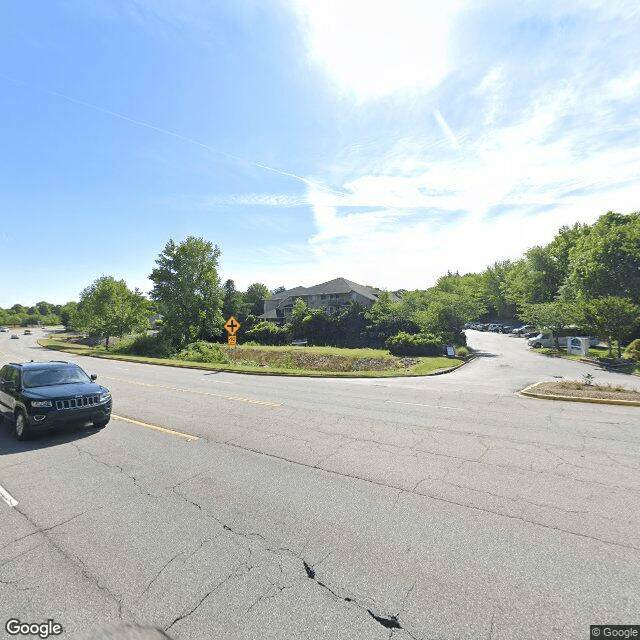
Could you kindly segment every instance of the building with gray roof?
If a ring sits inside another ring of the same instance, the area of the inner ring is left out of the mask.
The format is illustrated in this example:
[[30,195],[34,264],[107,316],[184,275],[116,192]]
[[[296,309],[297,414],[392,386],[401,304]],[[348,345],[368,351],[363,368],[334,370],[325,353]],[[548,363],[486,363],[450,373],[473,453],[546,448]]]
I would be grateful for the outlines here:
[[[264,300],[264,313],[258,318],[282,324],[289,320],[296,300],[301,298],[311,308],[323,308],[329,313],[335,313],[352,302],[357,302],[368,308],[375,303],[382,291],[381,289],[358,284],[343,278],[337,278],[327,282],[309,287],[297,287],[275,294],[270,298]],[[395,294],[391,293],[392,299],[397,300],[399,299]]]

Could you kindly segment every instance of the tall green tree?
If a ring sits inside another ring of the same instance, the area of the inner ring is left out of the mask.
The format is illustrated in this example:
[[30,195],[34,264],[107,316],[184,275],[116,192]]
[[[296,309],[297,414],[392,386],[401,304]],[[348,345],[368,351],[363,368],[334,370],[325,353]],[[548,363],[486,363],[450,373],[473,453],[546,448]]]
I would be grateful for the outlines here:
[[74,301],[70,301],[61,306],[60,311],[60,320],[62,324],[66,327],[72,327],[71,318],[76,307],[78,303]]
[[586,302],[583,307],[584,321],[597,337],[607,341],[610,357],[612,353],[612,343],[615,338],[617,342],[618,358],[622,356],[622,344],[629,336],[640,322],[640,306],[633,304],[632,300],[611,296],[595,299]]
[[570,263],[568,273],[563,289],[563,295],[570,298],[585,300],[610,296],[628,298],[636,304],[640,303],[640,213],[633,213],[626,215],[609,212],[599,218],[596,223],[583,232],[569,251]]
[[80,301],[76,307],[71,313],[71,323],[77,330],[99,335],[106,340],[106,347],[108,350],[110,338],[144,330],[149,327],[149,302],[137,289],[133,291],[129,290],[124,280],[117,281],[111,276],[105,276],[95,280],[93,284],[84,289],[80,295]]
[[175,348],[180,349],[197,340],[216,340],[221,333],[224,321],[222,314],[223,295],[218,272],[220,249],[199,237],[190,236],[177,245],[171,238],[156,261],[157,266],[149,277],[154,284],[151,294],[152,299],[158,302],[163,318],[162,334],[168,339]]
[[249,306],[248,312],[256,317],[262,315],[264,312],[264,300],[269,299],[272,295],[268,288],[263,283],[253,283],[248,288],[244,296],[245,301]]
[[224,296],[223,301],[222,312],[223,318],[228,319],[232,315],[242,323],[247,315],[248,304],[244,301],[244,294],[236,289],[234,281],[231,279],[227,279],[223,286],[223,292]]

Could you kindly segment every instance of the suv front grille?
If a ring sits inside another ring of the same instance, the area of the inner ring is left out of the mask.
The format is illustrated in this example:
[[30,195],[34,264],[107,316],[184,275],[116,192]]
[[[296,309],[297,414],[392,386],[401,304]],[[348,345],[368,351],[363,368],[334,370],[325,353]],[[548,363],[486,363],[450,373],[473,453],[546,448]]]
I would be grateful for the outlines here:
[[99,404],[99,395],[92,395],[90,396],[86,396],[79,398],[70,398],[62,400],[57,400],[55,403],[56,409],[62,410],[65,409],[77,409],[89,407]]

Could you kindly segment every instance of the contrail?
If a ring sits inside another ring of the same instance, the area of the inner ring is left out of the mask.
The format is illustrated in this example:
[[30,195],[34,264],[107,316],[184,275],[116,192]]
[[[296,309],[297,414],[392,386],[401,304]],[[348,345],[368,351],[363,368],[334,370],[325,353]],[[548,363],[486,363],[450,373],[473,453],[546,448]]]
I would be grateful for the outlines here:
[[26,82],[14,79],[0,72],[0,77],[15,83],[65,100],[74,104],[88,108],[113,117],[175,138],[192,144],[240,163],[248,164],[283,176],[292,178],[301,182],[308,186],[314,186],[326,190],[333,191],[308,179],[293,173],[281,170],[256,161],[249,160],[229,153],[217,148],[171,130],[145,122],[106,108],[56,91],[34,86]]
[[438,124],[445,135],[449,140],[455,149],[460,149],[460,145],[454,134],[450,128],[442,115],[437,108],[433,110],[433,114]]

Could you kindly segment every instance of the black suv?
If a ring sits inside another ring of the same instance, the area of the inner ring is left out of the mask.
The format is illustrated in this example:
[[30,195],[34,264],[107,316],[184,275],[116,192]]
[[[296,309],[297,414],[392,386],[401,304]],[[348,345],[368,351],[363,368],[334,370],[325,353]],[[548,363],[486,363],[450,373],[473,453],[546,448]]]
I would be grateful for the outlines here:
[[108,389],[97,384],[95,375],[89,376],[77,365],[61,361],[43,362],[32,362],[19,364],[13,363],[3,366],[0,370],[0,415],[14,423],[16,437],[20,440],[26,439],[32,432],[50,430],[57,427],[87,425],[92,424],[99,428],[105,427],[111,418],[112,399]]

